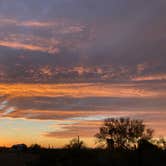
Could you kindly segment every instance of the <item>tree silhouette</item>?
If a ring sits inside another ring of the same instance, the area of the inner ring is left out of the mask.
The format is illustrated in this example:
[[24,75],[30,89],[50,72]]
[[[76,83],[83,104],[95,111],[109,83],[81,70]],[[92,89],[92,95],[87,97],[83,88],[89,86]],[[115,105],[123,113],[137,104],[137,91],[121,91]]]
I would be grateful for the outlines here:
[[40,145],[36,144],[33,144],[28,148],[32,151],[40,151],[42,148]]
[[81,139],[80,141],[79,135],[78,138],[74,138],[71,140],[70,140],[69,144],[66,145],[65,148],[70,149],[80,149],[85,147],[84,143]]
[[[98,132],[95,136],[100,143],[104,142],[107,143],[107,147],[110,148],[129,148],[136,147],[138,143],[138,141],[142,139],[146,140],[150,140],[151,139],[153,134],[153,130],[146,127],[142,120],[133,119],[133,120],[129,118],[109,118],[104,120],[104,124],[99,130],[99,134]],[[110,144],[111,142],[111,146]]]

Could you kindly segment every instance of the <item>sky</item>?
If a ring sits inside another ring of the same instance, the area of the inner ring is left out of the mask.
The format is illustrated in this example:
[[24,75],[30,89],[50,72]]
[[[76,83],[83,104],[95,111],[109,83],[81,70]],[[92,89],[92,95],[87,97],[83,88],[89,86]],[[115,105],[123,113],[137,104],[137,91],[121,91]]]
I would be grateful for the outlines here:
[[127,117],[139,119],[143,119],[147,126],[155,130],[155,137],[166,136],[166,64],[166,49],[165,45],[166,39],[166,2],[163,0],[154,0],[148,1],[138,0],[53,0],[0,0],[0,128],[1,132],[0,139],[0,145],[10,146],[10,145],[23,142],[29,145],[35,143],[47,146],[61,147],[68,143],[71,138],[79,136],[85,141],[88,146],[94,146],[94,137],[105,118],[112,117]]

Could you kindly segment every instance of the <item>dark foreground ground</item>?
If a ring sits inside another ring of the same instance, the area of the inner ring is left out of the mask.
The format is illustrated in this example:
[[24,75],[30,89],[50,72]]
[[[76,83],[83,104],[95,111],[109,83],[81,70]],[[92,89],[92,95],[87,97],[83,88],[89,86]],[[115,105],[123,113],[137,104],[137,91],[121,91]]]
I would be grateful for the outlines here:
[[115,150],[114,152],[110,152],[106,150],[96,149],[85,149],[81,150],[75,149],[77,150],[67,149],[56,149],[58,150],[52,149],[43,150],[30,152],[32,151],[20,152],[12,152],[8,151],[4,152],[0,152],[0,166],[166,166],[166,150],[156,149],[158,150],[152,150],[154,149],[148,150],[141,150],[129,151]]

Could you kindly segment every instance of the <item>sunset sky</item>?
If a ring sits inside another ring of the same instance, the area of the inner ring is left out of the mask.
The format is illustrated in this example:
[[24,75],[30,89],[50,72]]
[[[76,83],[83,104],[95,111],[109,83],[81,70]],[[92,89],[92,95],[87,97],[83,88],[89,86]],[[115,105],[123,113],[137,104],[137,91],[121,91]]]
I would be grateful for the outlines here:
[[98,129],[102,124],[103,119],[110,117],[127,117],[143,119],[148,127],[155,129],[155,137],[166,136],[166,35],[166,1],[162,0],[153,0],[149,1],[141,0],[0,0],[0,132],[0,146],[10,146],[11,144],[22,143],[30,144],[37,143],[45,146],[52,145],[56,147],[64,146],[70,139],[79,135],[85,142],[89,146],[94,146],[94,136]]

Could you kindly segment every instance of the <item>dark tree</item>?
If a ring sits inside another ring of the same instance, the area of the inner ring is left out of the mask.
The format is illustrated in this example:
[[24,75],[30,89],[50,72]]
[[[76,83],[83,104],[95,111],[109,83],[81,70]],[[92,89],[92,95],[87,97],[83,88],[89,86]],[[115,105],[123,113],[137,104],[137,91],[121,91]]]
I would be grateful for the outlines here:
[[[104,124],[99,130],[99,134],[98,132],[95,136],[100,143],[104,142],[107,143],[107,147],[121,148],[130,148],[135,147],[138,145],[138,141],[142,139],[146,140],[150,140],[151,139],[153,134],[153,130],[146,127],[142,120],[138,120],[127,118],[109,118],[104,120]],[[110,142],[115,145],[109,145]]]
[[18,144],[14,145],[10,148],[15,151],[22,152],[27,150],[27,145],[23,144]]
[[81,149],[85,147],[84,143],[81,139],[80,141],[79,135],[78,138],[74,138],[69,142],[70,143],[66,145],[65,148],[70,149]]
[[36,144],[33,144],[28,148],[32,151],[40,151],[42,148],[40,145]]

